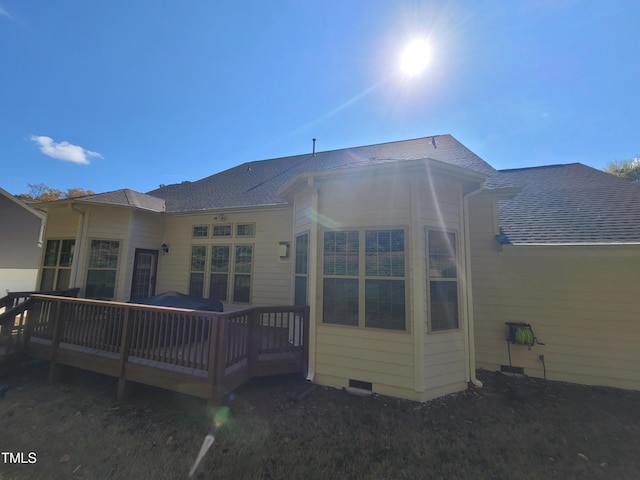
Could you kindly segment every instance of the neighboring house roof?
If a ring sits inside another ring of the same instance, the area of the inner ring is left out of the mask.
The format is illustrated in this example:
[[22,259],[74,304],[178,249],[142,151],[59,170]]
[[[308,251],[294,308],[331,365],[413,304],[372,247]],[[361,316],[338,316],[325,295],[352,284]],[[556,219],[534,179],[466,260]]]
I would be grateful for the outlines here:
[[487,175],[490,179],[498,176],[497,171],[487,163],[464,146],[452,136],[447,134],[402,141],[350,148],[246,163],[197,181],[163,186],[147,194],[166,199],[167,212],[180,212],[237,207],[279,205],[286,204],[286,200],[278,196],[278,191],[293,178],[301,174],[408,160],[431,159]]
[[0,195],[5,197],[28,212],[42,221],[46,220],[46,215],[45,213],[35,209],[30,206],[23,200],[11,194],[4,189],[0,188]]
[[151,195],[141,193],[128,189],[122,189],[115,191],[85,196],[72,199],[72,201],[94,203],[100,203],[112,205],[127,206],[134,207],[145,210],[149,210],[155,212],[165,212],[165,200]]
[[131,207],[144,210],[160,213],[166,211],[164,199],[141,193],[128,189],[121,189],[119,190],[104,193],[87,195],[79,197],[70,198],[48,202],[43,202],[38,204],[38,208],[44,208],[58,204],[65,204],[69,202],[78,203],[91,203],[107,205]]
[[499,171],[502,180],[521,187],[522,191],[512,199],[498,202],[501,231],[500,242],[515,244],[578,244],[640,243],[640,186],[629,181],[578,163],[506,170]]

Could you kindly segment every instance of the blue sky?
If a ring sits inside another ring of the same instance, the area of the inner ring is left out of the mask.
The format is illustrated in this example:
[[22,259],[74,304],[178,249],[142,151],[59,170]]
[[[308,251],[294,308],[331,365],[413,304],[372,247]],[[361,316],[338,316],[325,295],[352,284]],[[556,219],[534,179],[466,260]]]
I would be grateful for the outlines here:
[[[78,187],[103,192],[127,187],[144,193],[160,185],[199,179],[243,162],[310,152],[314,136],[319,151],[449,133],[498,169],[579,161],[599,169],[612,160],[630,159],[640,154],[640,2],[617,0],[606,2],[569,0],[409,1],[314,1],[114,0],[110,1],[58,0],[0,0],[0,187],[14,194],[28,192],[28,183],[63,189]],[[419,76],[408,79],[397,67],[402,47],[415,37],[427,38],[433,51],[429,68]]]

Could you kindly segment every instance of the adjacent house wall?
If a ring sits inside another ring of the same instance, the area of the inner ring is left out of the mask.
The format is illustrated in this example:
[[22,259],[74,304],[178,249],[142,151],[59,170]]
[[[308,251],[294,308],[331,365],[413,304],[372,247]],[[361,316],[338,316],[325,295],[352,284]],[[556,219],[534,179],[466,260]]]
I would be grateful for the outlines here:
[[4,296],[7,291],[29,291],[35,289],[39,263],[42,249],[39,244],[41,227],[44,218],[36,214],[26,207],[0,193],[0,217],[2,221],[2,228],[0,234],[0,297]]
[[636,344],[640,334],[640,297],[637,292],[640,263],[640,246],[500,246],[494,238],[493,218],[495,210],[490,197],[475,201],[472,211],[472,262],[477,366],[495,370],[509,363],[505,322],[523,322],[531,324],[536,335],[545,345],[537,345],[530,349],[511,344],[512,365],[524,368],[525,374],[541,378],[544,374],[543,365],[537,357],[544,354],[547,379],[636,389],[640,388],[640,350]]

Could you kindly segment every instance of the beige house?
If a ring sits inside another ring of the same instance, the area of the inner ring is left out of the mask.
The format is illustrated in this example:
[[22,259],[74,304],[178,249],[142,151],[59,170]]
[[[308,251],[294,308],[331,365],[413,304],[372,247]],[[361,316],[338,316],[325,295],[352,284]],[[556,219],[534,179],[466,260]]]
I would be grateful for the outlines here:
[[43,212],[33,208],[11,194],[0,188],[0,217],[2,224],[0,235],[0,298],[8,292],[25,291],[35,291],[46,216]]
[[[221,299],[227,310],[255,305],[302,304],[310,306],[309,379],[333,387],[352,387],[420,401],[464,389],[475,380],[476,365],[494,369],[520,369],[530,375],[544,375],[539,355],[544,355],[547,378],[552,379],[640,388],[638,353],[622,347],[640,339],[640,325],[632,317],[640,305],[631,291],[640,233],[637,220],[624,246],[615,241],[601,242],[593,251],[580,237],[570,244],[540,241],[547,225],[534,223],[535,215],[548,215],[536,204],[527,211],[529,186],[526,174],[497,171],[449,135],[432,137],[247,163],[198,181],[165,186],[146,194],[125,190],[38,205],[49,214],[39,284],[41,289],[79,287],[81,297],[130,301],[166,291],[177,291],[200,297]],[[544,345],[525,346],[507,344],[507,322],[527,322]],[[613,182],[623,190],[623,181],[580,165],[575,168],[596,176],[592,189]],[[510,201],[519,206],[515,215],[526,223],[523,229],[511,218]],[[515,235],[530,226],[534,246]],[[624,183],[630,197],[640,200],[640,187]],[[640,216],[632,208],[626,220]]]

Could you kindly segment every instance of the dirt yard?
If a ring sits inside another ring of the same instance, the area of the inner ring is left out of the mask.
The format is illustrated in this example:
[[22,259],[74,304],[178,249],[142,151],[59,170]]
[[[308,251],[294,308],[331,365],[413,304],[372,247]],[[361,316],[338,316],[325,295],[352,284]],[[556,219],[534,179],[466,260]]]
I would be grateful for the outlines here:
[[597,387],[587,387],[479,372],[486,386],[421,404],[378,396],[356,397],[339,390],[314,386],[301,401],[290,400],[286,394],[301,386],[301,378],[283,377],[255,381],[232,394],[223,410],[208,411],[204,401],[153,388],[138,386],[129,401],[117,403],[115,380],[70,368],[63,379],[53,384],[46,382],[47,365],[34,361],[14,367],[0,382],[10,388],[0,398],[0,479],[186,479],[206,434],[213,431],[216,440],[192,478],[245,479],[640,479],[640,393]]

